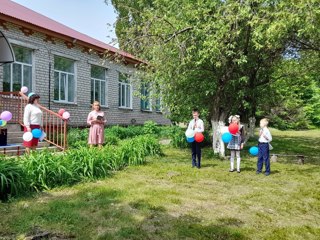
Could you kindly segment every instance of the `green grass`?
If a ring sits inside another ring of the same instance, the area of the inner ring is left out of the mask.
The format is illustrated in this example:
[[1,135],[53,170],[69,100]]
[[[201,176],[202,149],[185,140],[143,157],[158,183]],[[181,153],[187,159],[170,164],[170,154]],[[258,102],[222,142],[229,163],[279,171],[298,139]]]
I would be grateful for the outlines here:
[[[129,167],[103,180],[56,189],[39,194],[32,198],[16,199],[9,203],[0,203],[0,239],[23,239],[26,235],[39,231],[47,231],[68,239],[208,239],[320,239],[320,176],[319,165],[320,159],[316,157],[320,149],[319,130],[300,132],[283,132],[272,129],[274,140],[274,153],[288,153],[303,154],[307,155],[305,165],[297,165],[294,158],[279,158],[279,162],[271,164],[272,174],[267,177],[255,174],[256,158],[250,157],[246,151],[242,151],[242,174],[228,173],[229,161],[219,159],[214,157],[210,149],[204,149],[203,168],[199,170],[191,168],[190,150],[180,150],[169,147],[164,148],[165,156],[149,158],[146,165]],[[246,149],[256,142],[250,141]]]

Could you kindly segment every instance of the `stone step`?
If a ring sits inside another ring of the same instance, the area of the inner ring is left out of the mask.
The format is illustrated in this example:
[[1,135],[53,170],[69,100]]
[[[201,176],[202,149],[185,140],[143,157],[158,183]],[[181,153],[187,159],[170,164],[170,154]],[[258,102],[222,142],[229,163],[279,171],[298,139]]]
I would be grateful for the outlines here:
[[21,125],[19,124],[15,124],[7,123],[7,125],[3,128],[6,128],[8,132],[20,132],[21,130]]

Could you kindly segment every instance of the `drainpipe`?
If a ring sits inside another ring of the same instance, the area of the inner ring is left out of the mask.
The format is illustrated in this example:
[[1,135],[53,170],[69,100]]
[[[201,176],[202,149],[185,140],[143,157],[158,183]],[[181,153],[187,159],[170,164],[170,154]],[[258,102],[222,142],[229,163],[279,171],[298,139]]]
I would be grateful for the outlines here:
[[51,65],[50,56],[50,52],[49,55],[49,74],[48,72],[49,76],[49,83],[48,98],[48,109],[51,110]]
[[49,68],[48,71],[48,86],[49,84],[48,91],[48,109],[51,110],[51,70],[52,66],[51,61],[51,51],[45,44],[44,46],[46,49],[48,53]]

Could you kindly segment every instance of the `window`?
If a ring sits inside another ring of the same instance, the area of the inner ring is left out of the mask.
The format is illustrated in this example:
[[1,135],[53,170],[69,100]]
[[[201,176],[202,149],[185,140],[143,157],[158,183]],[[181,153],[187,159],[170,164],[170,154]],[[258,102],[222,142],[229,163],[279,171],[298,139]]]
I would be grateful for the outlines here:
[[142,83],[141,90],[141,110],[148,111],[152,111],[151,104],[150,87],[150,83]]
[[125,74],[120,73],[119,76],[119,107],[122,108],[132,108],[132,86],[129,79],[129,76]]
[[162,112],[161,99],[160,95],[159,97],[156,98],[155,102],[155,106],[156,112]]
[[106,99],[106,89],[107,85],[106,78],[106,70],[105,68],[93,65],[91,67],[91,102],[95,101],[99,101],[102,106],[107,106]]
[[54,56],[54,81],[55,79],[54,86],[54,100],[63,102],[67,102],[71,103],[75,102],[75,64],[74,60],[73,60],[58,56]]
[[16,61],[13,63],[4,65],[3,70],[3,91],[11,92],[12,91],[20,91],[21,87],[24,86],[28,87],[29,91],[32,91],[32,77],[33,67],[32,54],[32,50],[24,47],[13,45],[13,49],[15,56]]

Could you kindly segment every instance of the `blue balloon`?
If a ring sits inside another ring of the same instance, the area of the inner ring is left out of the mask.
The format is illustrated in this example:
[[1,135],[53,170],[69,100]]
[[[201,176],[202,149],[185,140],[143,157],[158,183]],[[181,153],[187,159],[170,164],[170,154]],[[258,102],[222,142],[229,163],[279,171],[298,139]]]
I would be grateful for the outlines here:
[[258,147],[254,146],[249,149],[249,153],[254,156],[258,155],[259,150]]
[[225,143],[229,143],[231,141],[232,137],[232,135],[228,132],[227,132],[223,134],[222,137],[222,141]]
[[186,138],[188,143],[190,143],[194,142],[195,138],[194,140],[194,137],[190,138]]
[[28,98],[29,98],[36,93],[32,92],[31,92],[28,94]]
[[3,122],[4,121],[0,120],[0,126],[2,126]]
[[42,131],[39,129],[33,129],[32,132],[33,137],[36,138],[40,138],[42,134]]

